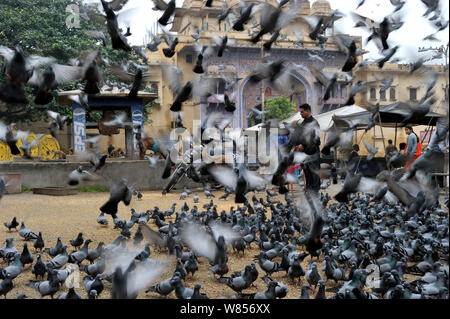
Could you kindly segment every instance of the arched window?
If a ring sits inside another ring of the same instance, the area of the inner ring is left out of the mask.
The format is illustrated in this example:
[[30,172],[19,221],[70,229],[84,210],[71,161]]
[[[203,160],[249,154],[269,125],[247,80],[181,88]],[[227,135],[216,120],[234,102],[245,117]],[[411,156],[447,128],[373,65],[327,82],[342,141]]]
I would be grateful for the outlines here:
[[271,89],[269,86],[267,89],[266,87],[265,94],[266,98],[267,96],[271,96]]
[[395,88],[391,88],[390,91],[390,100],[396,100],[396,93]]
[[374,88],[370,88],[370,99],[375,100],[376,98],[376,89]]
[[380,100],[386,100],[386,91],[381,89],[380,90]]

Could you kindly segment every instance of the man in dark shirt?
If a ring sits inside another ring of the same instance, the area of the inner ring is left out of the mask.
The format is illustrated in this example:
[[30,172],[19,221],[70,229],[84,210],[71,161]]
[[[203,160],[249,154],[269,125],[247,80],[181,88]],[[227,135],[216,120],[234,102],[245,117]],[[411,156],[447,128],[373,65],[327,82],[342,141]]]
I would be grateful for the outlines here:
[[296,152],[303,152],[309,156],[301,166],[304,172],[306,183],[306,189],[311,190],[318,193],[320,189],[320,177],[312,171],[320,171],[320,127],[317,121],[313,117],[311,113],[311,108],[309,104],[304,104],[300,106],[300,113],[303,119],[303,122],[297,125],[294,132],[294,136],[290,141]]

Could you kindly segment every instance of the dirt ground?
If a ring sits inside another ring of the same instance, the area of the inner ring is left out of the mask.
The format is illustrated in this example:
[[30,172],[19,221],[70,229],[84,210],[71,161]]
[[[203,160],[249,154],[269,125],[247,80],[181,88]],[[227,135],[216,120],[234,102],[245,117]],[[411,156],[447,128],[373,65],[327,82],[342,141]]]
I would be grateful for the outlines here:
[[[15,215],[19,224],[24,221],[26,227],[37,233],[41,230],[46,247],[52,247],[56,244],[57,236],[61,237],[63,244],[67,244],[69,254],[74,250],[69,241],[75,238],[79,232],[83,232],[84,239],[90,238],[93,242],[89,245],[90,249],[96,248],[100,240],[109,245],[118,235],[120,230],[114,229],[112,219],[108,216],[109,226],[100,226],[96,221],[99,214],[99,208],[109,197],[109,193],[80,193],[76,195],[60,197],[56,196],[36,195],[29,192],[20,194],[4,196],[0,203],[0,248],[4,245],[5,239],[10,237],[14,238],[14,245],[20,253],[24,242],[16,231],[9,232],[3,223],[11,220]],[[159,192],[143,192],[143,200],[138,200],[134,197],[129,207],[120,202],[118,216],[125,220],[130,220],[130,209],[134,208],[137,212],[143,212],[156,206],[163,210],[167,210],[175,201],[179,210],[184,203],[183,199],[179,201],[180,191],[175,191],[164,196]],[[209,298],[229,297],[235,293],[231,288],[213,279],[213,275],[208,268],[209,264],[205,258],[199,256],[199,271],[195,273],[195,280],[186,280],[186,285],[193,288],[196,283],[200,283],[203,287],[201,291],[207,294]],[[33,289],[26,286],[29,280],[34,280],[34,276],[31,272],[31,266],[27,265],[24,270],[14,281],[15,288],[8,294],[8,298],[16,298],[21,292],[32,298],[40,298],[40,294]],[[236,255],[230,246],[228,251],[230,274],[236,271],[243,270],[246,265],[252,262],[255,255],[259,252],[259,248],[253,242],[252,249],[247,249],[243,257]],[[288,286],[289,291],[286,298],[294,299],[300,296],[301,283],[292,284],[289,278],[285,276],[285,271],[272,274],[273,279],[282,282]],[[215,202],[218,212],[225,209],[227,213],[231,206],[237,207],[233,196],[229,196],[227,201],[217,199],[224,191],[215,191]],[[243,293],[249,293],[266,290],[266,285],[261,279],[265,272],[256,265],[260,274],[254,286]],[[171,256],[172,264],[158,281],[170,278],[175,268],[175,258]],[[332,297],[336,291],[336,286],[333,282],[329,281],[326,288],[327,297]],[[204,204],[209,202],[201,190],[193,191],[199,195],[200,200],[197,205],[200,209]],[[105,288],[99,298],[109,298],[111,284],[104,280]],[[151,245],[151,257],[157,260],[166,257],[165,253],[161,254]],[[145,293],[145,289],[140,292],[138,298],[161,298],[157,293]],[[80,287],[75,291],[83,298],[88,298],[81,280]],[[33,241],[28,241],[28,247],[37,260],[33,245]],[[193,194],[186,199],[188,206],[193,208]],[[308,256],[301,264],[306,271],[310,260]],[[327,190],[331,196],[336,192],[338,184]],[[317,266],[325,281],[325,274],[321,271],[323,256]],[[256,193],[258,198],[262,197],[266,198],[266,192]],[[43,252],[43,260],[48,261],[52,258]],[[148,224],[151,228],[158,230],[151,219]],[[131,242],[137,228],[136,224],[132,229]],[[173,291],[168,298],[176,298]],[[1,261],[0,267],[8,266]],[[67,291],[68,287],[64,286],[61,291]],[[275,261],[281,262],[281,257],[277,257]],[[284,202],[284,196],[277,197]],[[86,275],[82,271],[81,279]],[[89,264],[87,260],[82,264]],[[407,274],[405,279],[409,280]],[[304,276],[303,281],[307,283]]]

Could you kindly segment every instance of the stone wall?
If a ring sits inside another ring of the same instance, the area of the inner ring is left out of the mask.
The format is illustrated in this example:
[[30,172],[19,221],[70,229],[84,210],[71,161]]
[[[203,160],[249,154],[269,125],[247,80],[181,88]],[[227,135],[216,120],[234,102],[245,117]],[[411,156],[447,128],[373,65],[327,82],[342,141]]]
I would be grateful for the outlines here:
[[[126,177],[130,184],[135,186],[138,190],[160,190],[167,185],[169,179],[165,180],[161,178],[164,166],[164,161],[160,160],[154,169],[149,168],[148,161],[107,161],[105,167],[98,171],[98,175],[102,176],[101,180],[90,182],[84,182],[79,186],[99,186],[108,189],[112,183]],[[66,187],[69,173],[81,165],[86,169],[90,169],[90,164],[86,162],[74,162],[70,163],[64,162],[0,162],[0,174],[13,172],[22,174],[22,185],[33,188],[42,187]],[[191,188],[202,187],[202,185],[193,182],[184,177],[180,183],[174,189],[182,189],[185,185]]]

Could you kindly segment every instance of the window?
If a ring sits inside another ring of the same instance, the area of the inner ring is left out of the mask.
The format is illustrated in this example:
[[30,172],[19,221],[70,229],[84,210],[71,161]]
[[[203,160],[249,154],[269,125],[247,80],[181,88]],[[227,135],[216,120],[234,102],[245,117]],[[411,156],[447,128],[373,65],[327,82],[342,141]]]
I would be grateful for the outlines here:
[[376,89],[374,88],[370,88],[370,99],[375,100],[376,98]]
[[391,88],[390,91],[390,100],[396,100],[396,93],[395,88]]
[[191,54],[187,54],[186,57],[186,63],[192,63],[193,61],[193,55]]
[[224,30],[226,33],[227,29],[227,25],[228,24],[224,23]]
[[210,23],[206,22],[206,30],[208,30],[209,24]]
[[380,100],[386,100],[386,91],[381,89],[380,90]]
[[415,88],[410,88],[410,100],[413,101],[417,100],[417,89]]

